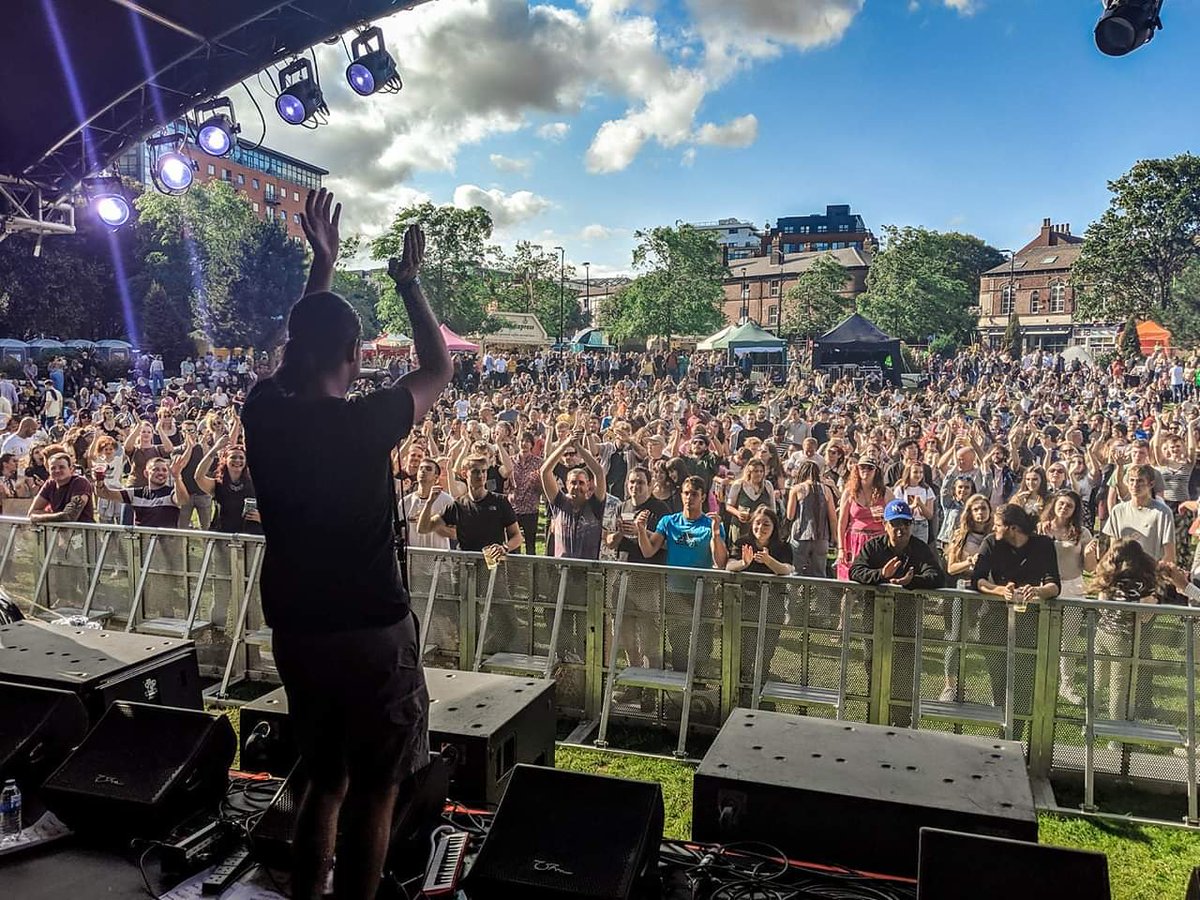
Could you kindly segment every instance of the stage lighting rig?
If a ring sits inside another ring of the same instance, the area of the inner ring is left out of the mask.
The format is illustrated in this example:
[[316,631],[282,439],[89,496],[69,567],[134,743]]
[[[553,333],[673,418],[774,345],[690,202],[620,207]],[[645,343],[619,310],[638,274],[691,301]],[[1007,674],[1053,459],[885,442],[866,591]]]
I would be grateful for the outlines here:
[[311,62],[306,58],[298,58],[280,71],[278,78],[280,92],[276,99],[276,109],[282,119],[289,124],[300,125],[320,114],[328,114],[319,83],[315,77]]
[[222,96],[198,105],[193,111],[197,122],[196,131],[197,144],[206,154],[216,157],[226,157],[230,155],[237,144],[236,135],[242,130],[236,121],[232,104],[228,97]]
[[350,46],[351,61],[346,70],[347,80],[354,91],[362,96],[368,96],[377,92],[394,93],[403,88],[395,60],[385,48],[382,32],[376,25],[364,30],[353,39]]
[[172,131],[147,139],[147,145],[150,150],[150,173],[153,184],[160,192],[170,195],[181,195],[191,187],[198,164],[182,152],[186,142],[186,132]]
[[116,230],[128,222],[132,214],[132,206],[118,175],[112,172],[108,171],[84,178],[81,186],[86,200],[101,222],[111,230]]
[[1095,40],[1100,52],[1110,56],[1123,56],[1137,49],[1151,40],[1156,30],[1163,28],[1160,16],[1163,0],[1104,0],[1105,9],[1095,28]]

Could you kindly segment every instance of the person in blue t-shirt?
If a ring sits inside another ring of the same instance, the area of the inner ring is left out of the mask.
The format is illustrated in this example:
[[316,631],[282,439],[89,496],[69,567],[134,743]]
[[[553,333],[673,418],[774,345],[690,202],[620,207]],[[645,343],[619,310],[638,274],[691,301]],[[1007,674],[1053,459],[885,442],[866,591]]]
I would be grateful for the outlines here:
[[[728,556],[725,533],[718,513],[703,513],[708,489],[703,477],[691,476],[684,479],[681,489],[682,512],[662,517],[653,532],[646,528],[644,519],[638,520],[638,541],[643,555],[650,559],[666,547],[666,565],[677,568],[701,569],[724,568]],[[686,620],[676,619],[667,623],[671,665],[676,670],[686,670],[689,645],[690,625]],[[694,597],[695,577],[671,572],[667,577],[667,590],[690,598]],[[712,641],[712,626],[702,626],[698,638],[698,647],[701,655]]]

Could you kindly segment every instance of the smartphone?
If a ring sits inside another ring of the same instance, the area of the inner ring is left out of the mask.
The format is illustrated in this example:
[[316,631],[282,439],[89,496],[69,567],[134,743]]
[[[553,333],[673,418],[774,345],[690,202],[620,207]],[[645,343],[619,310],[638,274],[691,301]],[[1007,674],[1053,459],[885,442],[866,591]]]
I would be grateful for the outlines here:
[[247,516],[251,513],[257,511],[257,502],[256,498],[245,498],[243,505],[243,517]]

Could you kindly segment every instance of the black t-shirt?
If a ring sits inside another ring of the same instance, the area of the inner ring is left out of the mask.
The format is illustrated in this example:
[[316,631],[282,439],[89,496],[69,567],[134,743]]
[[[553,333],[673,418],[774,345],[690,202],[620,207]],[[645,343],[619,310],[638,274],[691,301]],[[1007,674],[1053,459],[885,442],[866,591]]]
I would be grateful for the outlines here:
[[445,524],[456,528],[459,549],[467,551],[481,551],[488,545],[507,542],[506,528],[517,521],[512,505],[505,496],[489,491],[477,502],[468,494],[458,499],[442,513],[442,520]]
[[254,534],[263,534],[260,523],[244,519],[245,499],[256,497],[255,487],[248,473],[238,480],[224,479],[215,482],[214,495],[218,507],[214,522],[214,530],[223,533]]
[[[769,545],[766,549],[771,557],[779,562],[788,563],[791,558],[791,552],[787,545],[778,540],[772,539]],[[752,536],[737,540],[729,553],[730,559],[741,559],[744,547],[748,546],[755,552],[760,549]],[[764,564],[754,560],[742,571],[758,574],[775,574]]]
[[266,541],[260,584],[266,624],[280,631],[335,631],[393,624],[408,615],[408,597],[401,580],[394,542],[390,452],[412,430],[413,400],[406,387],[394,387],[350,400],[293,396],[283,393],[273,378],[258,383],[247,398],[243,412],[248,464],[252,472]]
[[[630,500],[622,501],[617,515],[632,513],[635,517],[644,510],[649,510],[649,516],[646,526],[648,532],[654,532],[660,519],[671,514],[666,504],[652,495],[644,503],[639,505]],[[636,538],[622,537],[617,549],[625,560],[635,563],[648,563],[661,564],[665,563],[665,546],[652,558],[645,557]]]

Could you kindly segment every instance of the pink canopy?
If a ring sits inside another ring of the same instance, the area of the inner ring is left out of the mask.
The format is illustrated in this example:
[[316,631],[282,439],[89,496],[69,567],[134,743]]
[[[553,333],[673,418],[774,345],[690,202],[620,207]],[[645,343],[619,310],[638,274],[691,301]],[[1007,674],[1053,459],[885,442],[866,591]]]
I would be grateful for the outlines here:
[[456,352],[478,352],[479,348],[478,346],[467,341],[456,334],[443,323],[439,326],[446,346],[449,351]]

